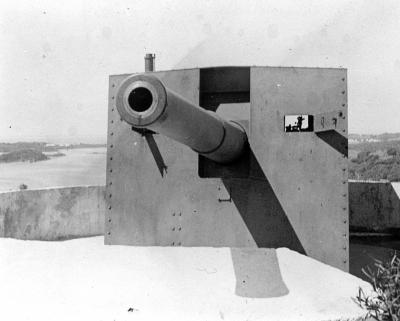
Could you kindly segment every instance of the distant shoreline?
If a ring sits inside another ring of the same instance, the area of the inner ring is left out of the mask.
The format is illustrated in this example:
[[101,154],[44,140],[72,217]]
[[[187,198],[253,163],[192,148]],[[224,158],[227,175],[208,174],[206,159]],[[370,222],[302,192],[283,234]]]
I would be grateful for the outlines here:
[[69,151],[67,150],[90,148],[105,148],[107,144],[88,144],[84,143],[74,144],[51,144],[43,142],[20,142],[16,143],[0,143],[0,163],[29,162],[36,162],[43,161],[51,159],[55,157],[62,157],[66,155],[60,150]]
[[20,149],[33,149],[43,151],[49,151],[61,149],[89,148],[95,148],[106,147],[106,143],[102,144],[81,143],[75,144],[58,144],[43,142],[18,142],[12,143],[0,142],[0,152],[7,152]]
[[106,183],[106,148],[82,148],[78,149],[62,149],[58,150],[66,156],[55,157],[51,157],[52,154],[56,154],[59,152],[45,152],[49,158],[48,160],[35,162],[23,161],[4,163],[0,163],[0,192],[24,189],[38,189],[56,186],[102,185]]

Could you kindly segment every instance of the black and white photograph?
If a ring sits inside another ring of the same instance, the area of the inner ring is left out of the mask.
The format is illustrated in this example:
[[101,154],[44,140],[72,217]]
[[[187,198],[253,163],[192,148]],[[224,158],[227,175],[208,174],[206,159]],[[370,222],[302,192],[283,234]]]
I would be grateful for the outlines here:
[[7,321],[337,321],[400,321],[400,2],[392,0],[282,0],[198,0],[95,0],[3,0],[0,6],[0,319]]

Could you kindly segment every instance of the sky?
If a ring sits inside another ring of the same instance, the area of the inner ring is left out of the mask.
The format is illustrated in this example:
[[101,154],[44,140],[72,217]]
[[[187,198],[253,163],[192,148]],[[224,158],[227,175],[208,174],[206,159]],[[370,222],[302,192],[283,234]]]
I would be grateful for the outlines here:
[[2,0],[0,6],[0,141],[42,141],[64,143],[85,142],[106,143],[108,75],[144,71],[144,53],[156,53],[156,70],[227,65],[337,67],[348,68],[349,129],[350,133],[376,134],[386,132],[400,132],[400,1],[353,1],[327,0],[277,1],[186,1],[182,0],[152,1],[103,0],[87,1],[70,0],[66,1],[46,0],[30,1]]

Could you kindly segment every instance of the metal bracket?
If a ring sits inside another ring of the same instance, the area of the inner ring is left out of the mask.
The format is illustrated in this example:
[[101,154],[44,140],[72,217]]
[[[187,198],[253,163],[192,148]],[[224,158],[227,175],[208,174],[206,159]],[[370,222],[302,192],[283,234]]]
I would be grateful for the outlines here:
[[157,134],[157,133],[151,130],[144,128],[137,128],[133,126],[131,127],[132,131],[136,132],[142,135],[143,136],[145,136],[151,134]]
[[343,111],[335,111],[329,112],[314,115],[314,131],[317,136],[325,142],[335,149],[340,153],[346,158],[348,155],[348,142],[346,134],[347,128],[346,117]]
[[335,112],[330,112],[322,113],[314,115],[314,132],[318,133],[321,132],[329,131],[334,130],[338,130],[343,126],[341,126],[344,119],[344,115],[342,111],[333,111]]
[[145,138],[148,145],[153,156],[159,171],[162,177],[167,174],[167,170],[168,168],[166,164],[165,163],[157,144],[153,136],[153,135],[158,134],[153,131],[146,129],[144,129],[132,127],[131,129],[136,132],[140,134]]
[[[223,198],[219,197],[218,200],[218,202],[232,202],[231,191],[231,189],[228,190],[230,191],[227,191],[229,198]],[[221,194],[221,187],[218,187],[218,190]],[[224,189],[225,191],[225,188]]]

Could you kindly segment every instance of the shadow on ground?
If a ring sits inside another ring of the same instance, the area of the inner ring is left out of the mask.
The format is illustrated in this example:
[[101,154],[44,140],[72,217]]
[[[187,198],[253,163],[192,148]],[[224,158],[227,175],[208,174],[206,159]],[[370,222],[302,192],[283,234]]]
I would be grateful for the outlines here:
[[269,298],[287,295],[289,291],[284,282],[281,275],[276,249],[239,248],[231,248],[231,254],[236,280],[235,294],[242,297],[255,298]]

